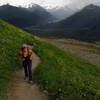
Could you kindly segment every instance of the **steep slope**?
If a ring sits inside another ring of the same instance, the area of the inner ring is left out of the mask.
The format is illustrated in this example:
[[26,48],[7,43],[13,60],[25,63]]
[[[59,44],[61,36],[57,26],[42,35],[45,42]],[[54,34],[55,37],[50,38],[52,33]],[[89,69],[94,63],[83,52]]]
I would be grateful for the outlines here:
[[79,100],[99,100],[100,98],[100,89],[99,85],[100,75],[100,68],[96,66],[91,64],[87,61],[67,51],[67,52],[54,46],[35,36],[30,35],[30,34],[4,22],[5,21],[0,20],[0,100],[5,100],[5,97],[7,92],[9,80],[12,79],[16,69],[21,66],[20,62],[18,58],[18,51],[22,44],[25,43],[30,44],[28,45],[33,45],[34,42],[34,50],[41,58],[41,63],[40,63],[38,68],[35,71],[34,75],[34,79],[36,79],[39,85],[40,84],[43,88],[43,89],[47,90],[49,94],[53,97],[52,100],[54,99],[62,100],[66,100],[67,97],[68,99],[69,100],[74,100],[72,99]]
[[1,20],[0,21],[0,100],[6,100],[3,98],[5,98],[8,87],[9,79],[10,81],[15,73],[15,70],[19,68],[17,67],[21,67],[21,65],[18,57],[18,53],[19,49],[23,43],[32,44],[34,43],[34,37],[27,33],[19,29],[14,27],[15,26],[10,25],[5,22]]
[[45,9],[37,5],[35,7],[33,6],[34,11],[30,11],[28,8],[24,8],[12,6],[8,4],[6,5],[0,6],[0,18],[6,21],[19,27],[23,27],[21,28],[26,27],[37,25],[38,25],[46,23],[53,18],[53,16],[49,14],[46,10],[43,10]]

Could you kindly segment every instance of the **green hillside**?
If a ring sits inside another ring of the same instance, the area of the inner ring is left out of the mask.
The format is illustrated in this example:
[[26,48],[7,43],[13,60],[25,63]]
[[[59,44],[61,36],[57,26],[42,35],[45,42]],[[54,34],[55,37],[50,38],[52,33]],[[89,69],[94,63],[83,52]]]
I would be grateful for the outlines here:
[[11,78],[11,76],[12,78],[14,73],[15,75],[15,70],[21,65],[18,58],[18,50],[23,43],[25,43],[32,44],[33,42],[33,36],[32,36],[25,32],[19,29],[15,28],[15,27],[8,24],[0,20],[0,100],[4,100],[5,95],[7,90],[8,84],[8,82]]
[[47,43],[44,41],[45,42],[38,40],[36,41],[36,45],[37,44],[34,50],[36,51],[41,58],[42,60],[42,62],[36,70],[34,74],[34,78],[36,81],[40,86],[42,88],[48,91],[50,96],[52,97],[51,100],[100,100],[100,68],[94,65],[90,64],[91,63],[87,61],[78,56],[67,51],[67,52],[62,49],[58,48],[57,47]]
[[30,34],[4,22],[5,21],[0,20],[0,100],[5,100],[6,94],[9,86],[9,82],[15,73],[15,71],[16,69],[21,67],[21,65],[20,61],[18,57],[18,51],[21,45],[24,43],[31,44],[29,45],[35,44],[34,47],[34,51],[40,56],[41,60],[41,62],[35,71],[34,75],[33,76],[36,81],[41,87],[42,88],[48,91],[49,95],[53,98],[50,100],[95,100],[99,100],[100,98],[100,68],[96,66],[91,64],[87,61],[69,52],[65,52],[64,50],[57,48],[57,47],[47,43],[41,39],[37,37],[30,35]]

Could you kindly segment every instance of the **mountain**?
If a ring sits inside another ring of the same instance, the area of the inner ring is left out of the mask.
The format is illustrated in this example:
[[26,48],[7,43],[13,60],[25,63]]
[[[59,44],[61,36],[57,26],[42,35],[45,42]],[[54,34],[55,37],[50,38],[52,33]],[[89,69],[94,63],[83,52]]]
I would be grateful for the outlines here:
[[[51,14],[50,14],[43,8],[37,5],[34,6],[36,7],[32,6],[32,8],[27,9],[29,8],[24,8],[12,6],[8,4],[6,5],[0,6],[0,18],[10,23],[19,27],[23,27],[21,28],[25,27],[34,26],[46,23],[54,18],[53,17]],[[30,9],[34,9],[34,11],[32,10]]]
[[58,37],[63,37],[72,38],[85,41],[100,41],[100,7],[92,4],[90,5],[89,5],[85,7],[80,11],[76,13],[70,17],[67,18],[61,21],[55,23],[51,23],[44,26],[38,27],[42,30],[40,31],[41,30],[37,31],[39,30],[36,31],[35,29],[35,32],[31,31],[30,32],[34,33],[38,33],[39,36],[43,36]]
[[48,13],[49,12],[57,18],[59,19],[57,20],[61,20],[66,18],[74,14],[77,10],[74,10],[68,7],[69,6],[66,6],[62,7],[57,7],[50,9],[48,9]]
[[55,17],[45,9],[39,5],[37,4],[32,3],[32,4],[29,5],[28,10],[33,13],[35,13],[39,12],[39,14],[42,18],[43,16],[47,22],[51,21],[52,22],[54,20],[56,20],[56,17]]
[[64,20],[59,22],[54,25],[55,27],[57,24],[57,27],[62,28],[78,29],[83,28],[87,29],[87,28],[91,29],[89,28],[98,28],[100,25],[100,7],[92,4],[90,5],[89,5],[84,8],[80,11],[68,18],[64,19]]

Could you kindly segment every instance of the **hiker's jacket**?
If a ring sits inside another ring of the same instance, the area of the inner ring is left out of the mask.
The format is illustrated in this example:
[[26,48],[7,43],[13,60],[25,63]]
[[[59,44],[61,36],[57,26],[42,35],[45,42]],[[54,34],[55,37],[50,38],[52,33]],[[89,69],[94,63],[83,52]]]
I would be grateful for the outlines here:
[[27,58],[30,60],[32,60],[33,52],[31,49],[25,48],[22,50],[20,50],[19,55],[19,57],[23,60],[25,60]]

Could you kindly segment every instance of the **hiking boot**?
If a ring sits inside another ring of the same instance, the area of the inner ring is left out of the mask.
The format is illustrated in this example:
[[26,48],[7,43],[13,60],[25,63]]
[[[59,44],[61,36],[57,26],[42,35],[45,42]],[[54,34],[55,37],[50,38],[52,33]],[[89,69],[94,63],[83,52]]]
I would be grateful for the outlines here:
[[31,80],[29,80],[28,83],[32,84],[34,82]]
[[28,77],[26,77],[23,79],[27,81],[28,79]]

